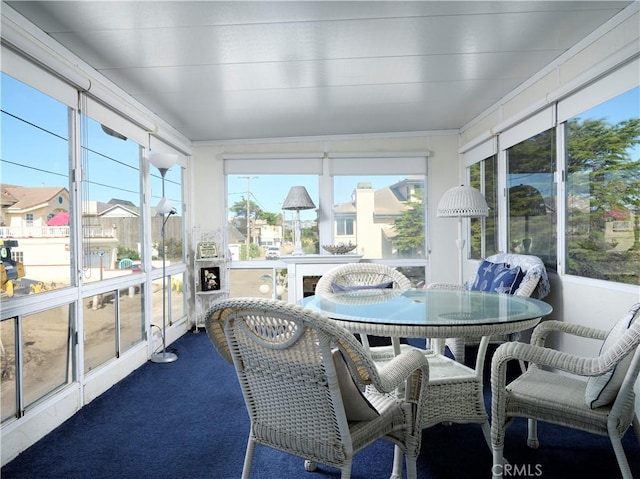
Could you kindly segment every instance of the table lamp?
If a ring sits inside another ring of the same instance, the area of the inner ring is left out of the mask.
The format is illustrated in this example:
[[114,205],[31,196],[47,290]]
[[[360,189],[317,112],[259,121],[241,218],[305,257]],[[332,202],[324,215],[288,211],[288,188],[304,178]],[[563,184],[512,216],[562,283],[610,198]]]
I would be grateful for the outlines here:
[[287,196],[282,206],[282,210],[293,210],[296,214],[294,222],[294,248],[293,255],[303,255],[305,254],[302,249],[300,226],[300,210],[314,209],[316,207],[304,186],[293,186],[289,191]]

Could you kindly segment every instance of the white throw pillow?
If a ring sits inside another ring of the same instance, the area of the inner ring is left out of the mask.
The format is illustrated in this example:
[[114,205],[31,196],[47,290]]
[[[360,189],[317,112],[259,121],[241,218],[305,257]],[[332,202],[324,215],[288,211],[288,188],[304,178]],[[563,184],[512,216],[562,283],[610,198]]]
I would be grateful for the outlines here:
[[344,407],[346,415],[348,421],[366,421],[374,419],[379,416],[378,412],[362,393],[358,387],[350,373],[347,365],[341,351],[336,348],[332,353]]
[[[615,399],[630,365],[633,354],[629,354],[612,370],[602,375],[589,377],[585,393],[586,404],[593,409],[609,404]],[[629,311],[628,314],[618,321],[609,332],[601,348],[600,354],[606,352],[627,330],[639,316],[640,308],[640,303],[636,303]]]

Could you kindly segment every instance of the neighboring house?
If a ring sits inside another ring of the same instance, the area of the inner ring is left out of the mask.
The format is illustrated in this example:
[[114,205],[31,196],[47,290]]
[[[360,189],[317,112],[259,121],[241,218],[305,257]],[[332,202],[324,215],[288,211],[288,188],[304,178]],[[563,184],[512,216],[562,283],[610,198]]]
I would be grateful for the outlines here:
[[60,212],[69,212],[69,191],[63,187],[27,187],[4,184],[0,186],[2,198],[2,214],[1,225],[13,228],[15,233],[17,228],[21,228],[21,236],[40,235],[34,228],[45,227],[48,220]]
[[397,252],[394,243],[396,232],[393,226],[395,222],[407,208],[406,203],[419,197],[417,190],[422,188],[424,181],[420,178],[408,178],[395,184],[377,190],[373,190],[371,183],[363,182],[358,184],[352,195],[351,201],[334,206],[334,236],[337,243],[346,243],[351,242],[358,245],[356,251],[366,257],[390,257],[395,256]]
[[[27,279],[48,283],[68,284],[69,280],[70,254],[70,228],[68,222],[70,209],[69,192],[66,187],[30,187],[2,184],[0,190],[1,221],[0,226],[0,240],[9,239],[18,241],[18,246],[12,249],[12,256],[24,264]],[[84,219],[88,219],[88,228],[83,228],[84,236],[90,238],[91,247],[86,258],[86,267],[110,270],[117,261],[117,248],[121,241],[118,237],[118,231],[128,230],[120,222],[140,216],[139,208],[125,200],[111,200],[109,203],[90,201],[83,204]],[[66,221],[55,221],[56,217],[65,217]]]

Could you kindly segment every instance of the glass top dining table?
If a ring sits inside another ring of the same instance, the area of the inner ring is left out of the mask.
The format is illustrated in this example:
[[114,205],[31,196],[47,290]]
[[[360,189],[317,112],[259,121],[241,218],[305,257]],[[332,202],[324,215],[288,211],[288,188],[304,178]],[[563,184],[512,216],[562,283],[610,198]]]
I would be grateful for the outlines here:
[[552,312],[552,307],[545,302],[528,297],[466,290],[420,289],[407,290],[391,289],[363,289],[306,297],[301,302],[302,306],[332,319],[352,332],[383,336],[440,338],[510,334],[531,328]]

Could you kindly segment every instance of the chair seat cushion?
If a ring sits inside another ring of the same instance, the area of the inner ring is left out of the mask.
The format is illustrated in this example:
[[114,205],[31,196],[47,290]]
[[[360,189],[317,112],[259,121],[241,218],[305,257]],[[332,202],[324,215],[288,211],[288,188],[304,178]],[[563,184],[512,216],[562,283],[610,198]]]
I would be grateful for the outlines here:
[[522,269],[518,266],[512,268],[506,263],[494,263],[484,259],[478,269],[476,278],[470,290],[511,294],[515,293],[525,275]]
[[347,420],[350,422],[355,421],[369,421],[379,416],[378,412],[372,404],[367,399],[358,387],[350,373],[341,351],[337,349],[332,352],[337,375],[338,382],[340,390]]
[[[609,404],[615,399],[630,365],[634,354],[630,354],[616,365],[616,367],[602,375],[589,378],[585,393],[585,400],[588,406],[594,409]],[[601,347],[600,354],[606,352],[627,330],[640,315],[640,303],[633,306],[626,315],[617,322],[609,332]]]

